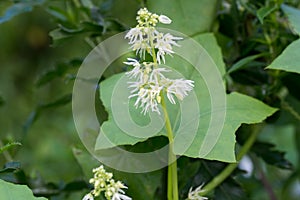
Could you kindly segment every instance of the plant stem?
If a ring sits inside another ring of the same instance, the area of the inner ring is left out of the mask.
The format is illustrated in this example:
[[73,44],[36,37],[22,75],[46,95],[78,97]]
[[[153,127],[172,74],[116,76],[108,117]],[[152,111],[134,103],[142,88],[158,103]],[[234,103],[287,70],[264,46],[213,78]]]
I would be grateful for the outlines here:
[[178,200],[178,186],[177,169],[177,165],[176,156],[173,152],[173,143],[174,141],[173,136],[173,132],[172,130],[170,121],[166,106],[166,105],[163,94],[162,96],[161,94],[161,104],[163,109],[165,120],[166,125],[165,125],[167,130],[167,134],[169,141],[169,149],[168,168],[168,200]]
[[237,156],[237,162],[235,163],[228,164],[228,165],[220,174],[215,177],[206,185],[203,188],[199,194],[199,195],[204,196],[212,190],[219,185],[234,171],[242,157],[248,152],[255,141],[257,136],[261,129],[258,127],[262,127],[257,125],[256,124],[252,133],[244,145],[241,149]]

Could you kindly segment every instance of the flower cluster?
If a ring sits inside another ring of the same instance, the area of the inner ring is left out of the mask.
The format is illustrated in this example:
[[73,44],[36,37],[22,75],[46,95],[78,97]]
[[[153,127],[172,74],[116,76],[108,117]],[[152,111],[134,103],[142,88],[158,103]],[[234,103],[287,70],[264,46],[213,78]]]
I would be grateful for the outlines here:
[[128,62],[125,62],[125,64],[135,67],[130,71],[126,73],[129,77],[137,80],[133,82],[129,82],[129,88],[131,88],[131,94],[128,98],[137,97],[137,99],[134,105],[137,107],[143,107],[142,113],[146,114],[150,109],[155,112],[159,113],[158,105],[161,101],[162,91],[166,92],[167,97],[172,104],[176,103],[174,96],[181,100],[193,89],[193,81],[189,80],[177,79],[171,79],[167,78],[162,74],[169,71],[168,69],[155,67],[154,63],[150,62],[146,62],[140,63],[136,60],[128,57]]
[[153,62],[141,62],[136,59],[129,58],[125,64],[134,68],[126,73],[130,79],[136,79],[128,83],[131,90],[131,94],[129,98],[137,97],[135,104],[135,108],[142,107],[142,113],[145,114],[150,110],[160,114],[158,106],[161,102],[161,95],[165,92],[169,100],[172,104],[176,103],[174,96],[181,100],[188,95],[188,92],[192,90],[194,86],[194,82],[190,80],[178,79],[169,79],[162,74],[169,71],[165,68],[159,67],[159,64],[165,63],[165,55],[172,55],[174,52],[172,48],[174,46],[179,46],[176,41],[183,38],[173,36],[169,33],[164,34],[159,32],[155,29],[156,24],[159,22],[166,24],[171,24],[171,19],[164,15],[159,16],[150,12],[145,8],[141,8],[138,12],[137,20],[138,24],[135,28],[130,29],[125,38],[129,39],[130,48],[134,50],[141,60],[145,60],[145,54],[147,53],[151,55],[153,59]]
[[158,32],[155,28],[156,24],[159,22],[166,24],[170,24],[171,20],[167,16],[163,15],[158,16],[157,14],[152,14],[145,8],[138,10],[137,20],[138,24],[135,28],[130,29],[128,33],[126,34],[125,38],[129,39],[129,43],[131,47],[140,57],[144,59],[146,52],[152,56],[154,56],[155,52],[153,46],[157,49],[156,57],[159,64],[163,61],[165,64],[165,56],[166,54],[170,55],[175,52],[172,49],[172,45],[179,46],[175,41],[183,39],[179,37],[175,37],[169,33],[165,34]]
[[125,195],[125,192],[121,189],[127,189],[127,188],[124,184],[119,181],[115,181],[113,178],[113,174],[111,173],[106,172],[103,166],[101,165],[100,167],[93,169],[94,177],[90,179],[90,183],[94,185],[94,189],[91,192],[84,196],[83,200],[93,200],[95,196],[96,197],[99,196],[101,192],[104,192],[104,196],[109,200],[131,200],[131,198]]

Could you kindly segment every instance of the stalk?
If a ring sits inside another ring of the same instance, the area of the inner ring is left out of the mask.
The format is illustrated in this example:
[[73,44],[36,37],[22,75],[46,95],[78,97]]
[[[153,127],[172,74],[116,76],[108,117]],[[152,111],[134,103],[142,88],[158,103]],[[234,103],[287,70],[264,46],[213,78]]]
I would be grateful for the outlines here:
[[161,104],[163,109],[165,120],[166,125],[165,125],[167,130],[167,134],[169,141],[169,149],[168,168],[168,200],[178,200],[178,187],[177,168],[177,161],[176,156],[173,152],[173,143],[174,141],[173,136],[173,132],[172,130],[170,121],[166,106],[166,105],[163,94],[162,96],[161,94]]
[[229,164],[220,174],[215,177],[206,185],[203,188],[199,194],[202,196],[204,196],[207,194],[219,185],[234,171],[242,157],[248,152],[255,141],[260,129],[256,126],[253,132],[247,140],[243,147],[241,149],[237,156],[237,161],[238,162]]

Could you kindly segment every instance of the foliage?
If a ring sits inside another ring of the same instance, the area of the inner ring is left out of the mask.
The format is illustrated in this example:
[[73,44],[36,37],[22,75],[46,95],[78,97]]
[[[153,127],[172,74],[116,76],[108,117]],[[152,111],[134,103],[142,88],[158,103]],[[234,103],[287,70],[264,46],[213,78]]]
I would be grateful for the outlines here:
[[[0,198],[25,199],[46,199],[81,199],[86,192],[92,189],[88,181],[92,176],[91,170],[101,164],[83,148],[74,126],[71,111],[72,87],[78,69],[89,51],[102,41],[135,25],[136,10],[144,6],[154,12],[167,15],[174,22],[169,26],[162,26],[185,34],[202,46],[201,55],[201,64],[205,66],[216,66],[221,76],[221,85],[226,88],[227,106],[218,109],[226,109],[226,116],[224,126],[218,139],[212,138],[208,131],[210,124],[209,119],[219,115],[211,112],[210,92],[205,79],[195,72],[190,64],[176,55],[172,58],[167,58],[168,65],[179,72],[185,77],[195,81],[195,98],[200,99],[197,105],[203,114],[194,117],[195,109],[192,105],[192,98],[175,105],[167,105],[172,120],[182,115],[179,105],[184,106],[190,115],[186,115],[188,121],[200,120],[199,127],[184,127],[174,124],[176,134],[183,134],[186,140],[180,139],[174,146],[174,151],[181,156],[178,160],[179,198],[185,200],[190,189],[209,182],[220,174],[234,162],[241,162],[215,189],[205,195],[213,199],[298,199],[300,194],[292,189],[299,187],[299,164],[300,146],[299,142],[300,98],[298,90],[300,77],[299,58],[300,44],[299,40],[300,2],[296,0],[223,1],[209,0],[172,1],[136,0],[74,0],[56,1],[44,0],[41,1],[0,2],[0,40],[5,48],[0,49],[0,60],[3,66],[0,76],[1,83],[0,94],[1,129],[0,146],[0,179]],[[128,95],[123,57],[113,63],[105,72],[101,80],[81,80],[98,84],[95,100],[96,113],[101,125],[101,132],[94,135],[96,148],[101,149],[112,148],[118,146],[132,152],[150,152],[167,144],[166,130],[160,128],[155,135],[145,135],[139,138],[128,135],[119,129],[112,112],[111,101],[115,84],[122,80],[122,96]],[[128,185],[128,195],[136,199],[166,199],[167,168],[152,172],[137,174],[122,172],[108,167],[108,171],[112,171],[117,179]],[[255,131],[259,134],[247,152],[248,161],[240,160],[238,156],[244,146]],[[148,124],[150,119],[140,115],[140,110],[130,107],[131,116],[137,124]],[[192,49],[184,49],[186,39],[180,42],[179,54],[186,55]],[[105,136],[115,143],[111,144],[102,138]],[[185,150],[181,149],[192,141],[191,146]],[[131,123],[126,125],[128,129],[133,128]],[[195,139],[190,132],[196,131]],[[253,169],[242,168],[245,164]],[[126,103],[126,98],[117,100]]]
[[35,200],[33,199],[40,200],[38,199],[43,200],[47,198],[39,197],[41,198],[36,198],[32,195],[31,191],[26,187],[28,186],[15,185],[11,183],[6,182],[2,180],[0,180],[0,189],[1,198],[6,199],[20,199],[24,198],[30,200]]

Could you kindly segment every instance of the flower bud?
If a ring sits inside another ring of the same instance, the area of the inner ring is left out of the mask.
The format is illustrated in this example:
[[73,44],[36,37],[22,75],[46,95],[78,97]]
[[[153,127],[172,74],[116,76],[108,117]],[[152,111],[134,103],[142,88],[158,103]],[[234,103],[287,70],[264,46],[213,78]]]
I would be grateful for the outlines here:
[[172,21],[170,18],[164,15],[160,15],[159,18],[158,18],[161,23],[166,24],[170,24]]

